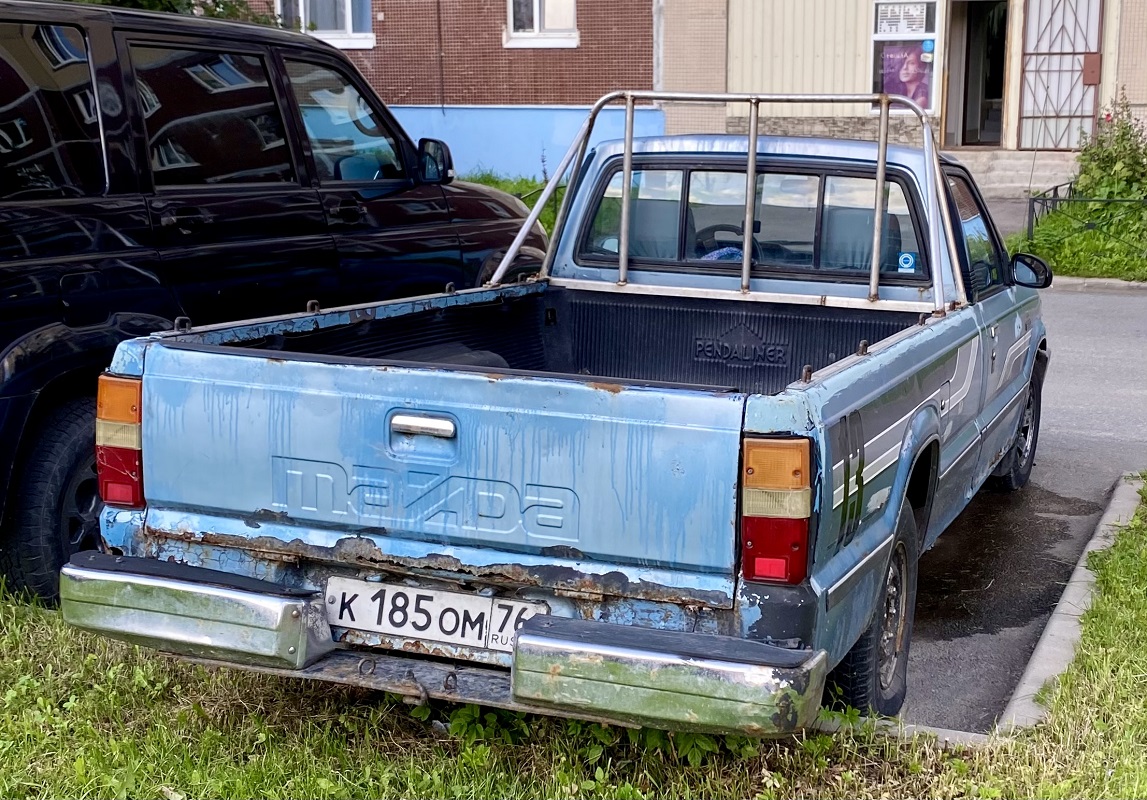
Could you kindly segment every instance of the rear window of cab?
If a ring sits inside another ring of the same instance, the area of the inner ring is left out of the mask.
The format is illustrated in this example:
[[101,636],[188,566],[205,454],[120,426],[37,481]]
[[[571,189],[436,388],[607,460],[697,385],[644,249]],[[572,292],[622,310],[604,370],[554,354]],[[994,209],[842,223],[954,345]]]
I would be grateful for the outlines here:
[[[757,174],[752,241],[754,275],[770,273],[866,280],[871,266],[875,197],[875,178],[859,176],[768,171]],[[731,169],[642,168],[633,169],[630,199],[629,269],[663,270],[684,269],[741,270],[746,182],[744,172]],[[881,249],[881,273],[910,280],[928,278],[916,214],[900,181],[894,177],[885,183],[887,190]],[[616,264],[619,248],[623,174],[619,168],[599,192],[594,212],[582,238],[579,259]]]

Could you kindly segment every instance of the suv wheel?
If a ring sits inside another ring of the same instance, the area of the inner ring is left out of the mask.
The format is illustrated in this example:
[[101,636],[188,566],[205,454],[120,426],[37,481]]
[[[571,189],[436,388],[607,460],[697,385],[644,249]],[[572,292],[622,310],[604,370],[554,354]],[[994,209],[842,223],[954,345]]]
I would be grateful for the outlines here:
[[99,538],[99,515],[103,504],[99,498],[95,453],[95,404],[92,398],[69,401],[47,415],[32,436],[32,443],[23,462],[13,503],[10,532],[6,543],[10,588],[16,591],[24,590],[52,603],[58,599],[60,569],[75,552],[97,548]]

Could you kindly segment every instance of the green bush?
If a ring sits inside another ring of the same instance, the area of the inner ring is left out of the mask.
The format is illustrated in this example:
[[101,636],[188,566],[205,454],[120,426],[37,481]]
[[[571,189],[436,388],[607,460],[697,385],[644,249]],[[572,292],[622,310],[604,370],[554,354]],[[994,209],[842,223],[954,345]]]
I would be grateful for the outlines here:
[[1147,199],[1147,129],[1133,117],[1125,92],[1107,109],[1097,124],[1095,133],[1084,142],[1078,157],[1079,174],[1075,182],[1075,192],[1082,197],[1108,199]]
[[1046,259],[1057,274],[1147,281],[1147,129],[1133,117],[1125,93],[1102,113],[1094,134],[1085,140],[1078,157],[1079,173],[1075,181],[1072,197],[1039,221],[1031,239],[1018,237],[1009,242],[1011,250],[1027,250]]

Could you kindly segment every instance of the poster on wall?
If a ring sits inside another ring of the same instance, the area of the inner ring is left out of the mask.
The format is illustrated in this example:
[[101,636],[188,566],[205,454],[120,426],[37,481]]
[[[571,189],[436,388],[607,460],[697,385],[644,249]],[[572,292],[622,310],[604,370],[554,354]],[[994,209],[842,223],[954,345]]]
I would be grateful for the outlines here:
[[931,104],[931,89],[933,81],[933,64],[932,41],[893,41],[874,41],[874,92],[904,95],[927,110]]
[[877,3],[877,14],[876,33],[893,35],[920,34],[927,32],[927,20],[929,4],[925,2],[905,3],[882,3]]

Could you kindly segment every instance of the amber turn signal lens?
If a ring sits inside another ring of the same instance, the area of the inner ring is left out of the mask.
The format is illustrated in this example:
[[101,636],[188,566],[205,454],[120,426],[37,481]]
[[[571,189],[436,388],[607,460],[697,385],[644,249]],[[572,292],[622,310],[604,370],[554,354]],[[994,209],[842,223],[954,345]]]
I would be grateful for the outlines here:
[[141,391],[142,383],[139,379],[115,377],[108,375],[100,375],[98,383],[97,408],[97,419],[109,422],[130,423],[141,423]]
[[748,489],[789,490],[810,488],[810,442],[806,439],[746,439],[743,444],[743,486]]

